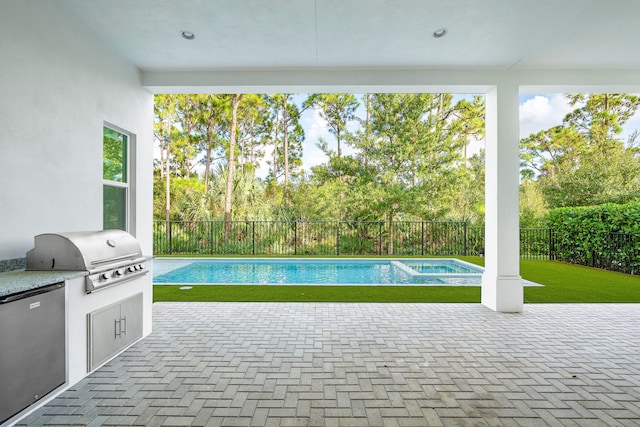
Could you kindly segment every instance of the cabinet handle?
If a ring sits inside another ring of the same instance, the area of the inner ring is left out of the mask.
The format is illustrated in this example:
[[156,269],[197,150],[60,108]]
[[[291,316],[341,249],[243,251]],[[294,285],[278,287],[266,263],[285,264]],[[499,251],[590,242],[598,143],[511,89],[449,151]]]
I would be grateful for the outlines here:
[[127,321],[126,316],[122,318],[121,319],[121,333],[122,335],[126,335],[127,331]]
[[115,319],[114,322],[114,334],[115,338],[117,338],[121,336],[121,320]]

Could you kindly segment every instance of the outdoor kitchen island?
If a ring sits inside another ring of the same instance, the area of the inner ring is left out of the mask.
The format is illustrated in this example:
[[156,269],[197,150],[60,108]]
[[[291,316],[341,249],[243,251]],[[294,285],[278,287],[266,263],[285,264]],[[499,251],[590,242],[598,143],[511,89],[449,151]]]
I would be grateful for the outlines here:
[[[64,297],[64,303],[60,305],[60,309],[64,309],[64,313],[58,313],[64,321],[64,382],[47,396],[35,395],[31,404],[16,412],[24,414],[80,381],[90,373],[137,341],[151,332],[152,279],[150,274],[140,274],[130,279],[94,289],[89,288],[87,279],[93,272],[86,270],[63,270],[41,271],[18,270],[0,273],[0,300],[16,297],[28,293],[36,294],[32,303],[23,311],[34,312],[41,308],[37,290],[44,289],[53,284],[64,284],[64,288],[58,290]],[[24,344],[21,334],[7,333],[0,323],[0,336],[12,336],[17,345]],[[143,269],[151,271],[151,258],[145,258]],[[10,419],[0,418],[0,426],[6,421],[12,422],[19,418],[11,415]],[[11,343],[2,343],[3,348],[14,345]],[[0,306],[7,306],[16,302],[9,302]],[[140,265],[141,261],[137,258],[136,265]],[[15,328],[20,332],[20,325]],[[0,401],[0,406],[7,405]]]

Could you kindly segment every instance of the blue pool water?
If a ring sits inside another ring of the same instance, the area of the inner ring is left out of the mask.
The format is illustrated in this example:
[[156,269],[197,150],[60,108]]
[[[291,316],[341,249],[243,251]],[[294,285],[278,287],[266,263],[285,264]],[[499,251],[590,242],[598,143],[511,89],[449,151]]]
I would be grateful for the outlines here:
[[469,285],[480,286],[483,268],[454,259],[378,259],[372,260],[350,259],[175,259],[158,259],[154,260],[154,284],[250,284],[273,285],[455,285]]
[[443,274],[447,275],[456,274],[476,274],[483,271],[482,269],[474,265],[461,262],[457,260],[443,259],[431,259],[427,260],[402,260],[401,263],[421,274]]

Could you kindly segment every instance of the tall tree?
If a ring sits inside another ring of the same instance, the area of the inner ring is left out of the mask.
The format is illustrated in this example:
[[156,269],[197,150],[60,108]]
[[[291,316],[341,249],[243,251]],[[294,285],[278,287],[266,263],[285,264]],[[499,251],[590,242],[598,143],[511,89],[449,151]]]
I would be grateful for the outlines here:
[[637,152],[624,146],[621,142],[617,144],[610,143],[606,151],[591,147],[580,153],[577,164],[563,163],[556,171],[554,176],[543,175],[538,178],[538,184],[550,208],[573,206],[587,206],[608,203],[625,203],[640,198],[640,159]]
[[284,168],[284,188],[286,193],[289,183],[289,137],[288,139],[289,131],[289,113],[288,109],[289,99],[290,94],[282,94],[283,122],[283,146]]
[[167,168],[165,163],[169,157],[168,148],[168,143],[170,139],[174,124],[171,117],[175,111],[175,105],[171,96],[169,95],[155,95],[154,100],[154,137],[158,144],[160,156],[159,163],[159,169],[160,175],[163,179]]
[[[356,113],[352,95],[318,95],[304,104],[321,105],[331,133],[340,141],[340,153],[327,149],[329,161],[313,169],[313,175],[305,177],[296,173],[301,161],[304,132],[300,124],[301,110],[297,104],[299,98],[285,93],[271,96],[258,95],[166,95],[157,99],[155,133],[159,142],[162,180],[154,184],[159,191],[154,213],[163,211],[159,198],[165,199],[164,218],[208,218],[207,209],[225,218],[228,236],[231,219],[246,211],[238,204],[245,203],[238,193],[240,189],[252,185],[248,177],[253,175],[266,142],[273,145],[272,171],[264,192],[253,193],[270,201],[261,205],[280,210],[272,214],[284,218],[339,217],[349,219],[370,219],[390,221],[392,233],[396,220],[453,218],[452,209],[466,218],[475,217],[476,196],[470,189],[476,180],[474,168],[464,167],[464,146],[477,132],[473,121],[482,115],[483,102],[470,99],[454,104],[450,94],[371,94],[363,96],[363,118],[359,118],[360,128],[353,132],[346,132],[346,125]],[[201,191],[198,179],[178,178],[191,176],[195,155],[204,163],[204,180]],[[316,204],[320,209],[305,204],[309,193],[324,199]],[[212,170],[223,166],[224,174],[218,174],[212,183]],[[214,199],[214,190],[224,189],[224,197]],[[353,154],[345,154],[345,143],[356,149]],[[465,188],[465,197],[459,196],[460,188]],[[341,104],[344,110],[330,108]],[[250,203],[258,205],[255,196]],[[471,124],[462,122],[471,117]]]
[[324,119],[329,127],[329,132],[335,136],[337,144],[337,157],[341,157],[341,145],[347,131],[347,124],[351,121],[355,119],[355,112],[359,104],[354,94],[337,94],[313,94],[308,97],[302,106],[309,107],[318,108],[320,112],[320,116]]
[[[235,220],[270,220],[272,214],[270,201],[265,194],[266,186],[264,182],[254,176],[253,171],[238,168],[234,174],[232,199],[233,213]],[[211,208],[217,215],[223,215],[226,195],[227,169],[225,165],[218,164],[214,171],[215,179],[212,180],[212,184],[209,190],[211,198]]]
[[238,164],[242,165],[243,169],[249,169],[254,170],[259,167],[264,155],[264,150],[269,138],[271,132],[272,124],[269,118],[268,104],[263,96],[252,94],[246,94],[243,99],[241,112],[239,112],[238,134],[239,154]]
[[231,102],[231,118],[227,168],[227,181],[225,195],[225,239],[229,239],[232,217],[232,200],[233,182],[235,166],[235,157],[238,115],[238,108],[243,96],[242,94],[232,94],[230,98]]
[[470,101],[463,99],[457,102],[454,107],[453,112],[456,121],[461,124],[462,128],[461,133],[464,141],[463,150],[463,157],[465,160],[465,165],[469,166],[470,156],[468,152],[468,146],[473,140],[477,141],[482,139],[485,134],[485,107],[484,98],[479,95],[475,95]]
[[[446,210],[445,195],[452,190],[458,176],[455,170],[462,165],[462,148],[465,142],[465,129],[455,115],[451,95],[427,94],[372,94],[370,112],[371,140],[367,142],[367,160],[362,162],[363,167],[358,173],[357,180],[362,190],[350,204],[364,206],[373,219],[385,219],[389,224],[389,242],[388,253],[393,253],[394,225],[396,218],[409,214],[428,219],[441,218]],[[360,141],[354,141],[357,148],[361,146]]]
[[290,94],[276,94],[267,98],[272,112],[272,120],[274,124],[270,140],[273,145],[272,159],[268,162],[272,167],[271,177],[276,180],[282,176],[284,185],[285,193],[293,174],[300,168],[302,155],[302,142],[304,139],[304,131],[300,123],[300,110],[293,101]]
[[196,159],[199,153],[199,137],[196,132],[201,112],[201,104],[198,96],[191,94],[183,94],[179,95],[174,95],[176,106],[176,119],[181,131],[179,137],[175,138],[173,148],[175,161],[180,175],[189,178],[196,163]]
[[587,137],[592,144],[606,145],[622,132],[622,127],[635,113],[640,105],[640,99],[637,95],[625,94],[571,94],[565,95],[572,106],[580,106],[568,114],[564,120],[565,125],[569,125]]
[[356,147],[359,152],[359,156],[361,157],[365,167],[368,166],[369,154],[372,138],[371,115],[371,100],[372,94],[368,93],[361,96],[364,107],[365,118],[355,115],[354,119],[360,126],[353,132],[349,132],[347,135],[348,143],[353,146]]
[[520,141],[521,175],[525,178],[532,178],[542,175],[552,177],[557,175],[559,168],[565,165],[575,166],[584,150],[587,143],[583,135],[577,132],[575,128],[569,127],[557,126],[528,136]]
[[546,204],[552,209],[558,207],[588,205],[612,202],[622,203],[638,197],[638,174],[640,170],[640,161],[633,137],[626,142],[620,139],[621,128],[638,109],[640,105],[640,98],[634,95],[624,94],[572,94],[566,96],[570,103],[577,108],[565,116],[563,125],[539,132],[521,140],[521,157],[523,178],[534,180],[545,198]]
[[176,108],[176,101],[174,95],[156,95],[155,108],[157,128],[159,130],[161,151],[164,146],[165,159],[164,157],[164,168],[165,188],[166,197],[165,200],[165,219],[167,229],[166,232],[168,236],[170,232],[171,200],[170,194],[171,184],[170,156],[171,154],[171,141],[175,118]]
[[214,160],[213,156],[217,147],[221,147],[219,144],[220,138],[219,131],[224,113],[225,100],[223,96],[214,94],[200,95],[200,113],[199,117],[200,131],[204,140],[205,151],[204,162],[205,163],[204,176],[205,189],[209,189],[210,183],[211,166]]

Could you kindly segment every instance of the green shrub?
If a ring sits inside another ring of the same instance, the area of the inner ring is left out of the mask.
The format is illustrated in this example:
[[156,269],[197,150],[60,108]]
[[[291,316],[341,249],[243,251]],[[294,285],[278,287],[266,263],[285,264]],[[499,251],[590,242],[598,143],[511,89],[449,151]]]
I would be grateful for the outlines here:
[[553,229],[555,244],[554,251],[558,260],[579,264],[628,272],[634,274],[640,271],[640,201],[623,204],[606,204],[595,206],[558,208],[550,212],[548,226]]

